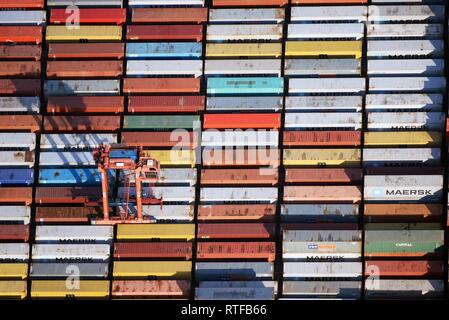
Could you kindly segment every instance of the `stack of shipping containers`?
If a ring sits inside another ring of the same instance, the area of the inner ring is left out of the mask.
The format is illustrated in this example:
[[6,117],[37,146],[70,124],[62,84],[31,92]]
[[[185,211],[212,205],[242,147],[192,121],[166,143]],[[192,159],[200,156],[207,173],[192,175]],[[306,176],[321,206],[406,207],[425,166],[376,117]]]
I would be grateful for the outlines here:
[[364,185],[365,259],[365,298],[422,298],[441,297],[444,291],[444,234],[442,222],[444,168],[441,161],[441,147],[444,131],[445,115],[442,104],[446,86],[444,75],[444,44],[443,37],[445,9],[442,5],[427,5],[429,1],[391,5],[388,1],[376,0],[369,7],[367,33],[367,69],[369,88],[366,101],[367,131],[364,138],[363,163],[366,172]]
[[322,5],[320,1],[295,1],[296,6],[292,6],[285,48],[285,75],[288,79],[288,96],[286,93],[283,145],[283,163],[285,170],[285,184],[283,192],[283,204],[281,208],[283,259],[283,298],[309,298],[356,299],[361,298],[362,276],[362,232],[358,227],[358,218],[362,196],[361,141],[363,97],[365,89],[365,80],[362,74],[362,51],[367,8],[358,1],[351,1],[351,5],[331,6]]

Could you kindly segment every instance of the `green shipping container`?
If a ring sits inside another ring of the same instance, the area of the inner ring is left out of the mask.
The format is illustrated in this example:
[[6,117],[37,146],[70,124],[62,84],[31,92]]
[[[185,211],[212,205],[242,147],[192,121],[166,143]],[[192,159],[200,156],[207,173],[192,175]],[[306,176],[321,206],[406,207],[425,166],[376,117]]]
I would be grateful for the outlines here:
[[196,115],[187,115],[177,116],[163,115],[157,116],[152,115],[147,116],[135,115],[124,116],[124,129],[144,129],[148,130],[155,129],[193,129],[199,126],[200,117]]

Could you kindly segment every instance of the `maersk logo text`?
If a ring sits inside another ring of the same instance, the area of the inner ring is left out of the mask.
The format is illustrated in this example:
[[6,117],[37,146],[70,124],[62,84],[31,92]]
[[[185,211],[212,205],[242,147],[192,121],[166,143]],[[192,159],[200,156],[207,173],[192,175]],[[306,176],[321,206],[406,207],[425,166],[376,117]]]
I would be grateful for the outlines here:
[[409,196],[419,196],[432,195],[431,190],[426,190],[422,189],[418,190],[414,189],[392,190],[388,190],[387,188],[386,193],[386,195],[390,195],[394,196],[396,195]]

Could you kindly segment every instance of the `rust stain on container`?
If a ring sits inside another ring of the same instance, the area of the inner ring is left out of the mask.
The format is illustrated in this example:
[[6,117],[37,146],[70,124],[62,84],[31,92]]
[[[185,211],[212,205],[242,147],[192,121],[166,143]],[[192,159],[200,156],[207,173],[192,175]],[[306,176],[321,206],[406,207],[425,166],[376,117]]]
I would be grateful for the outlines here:
[[151,297],[184,298],[188,298],[190,294],[190,280],[118,280],[114,280],[112,283],[112,297],[121,297],[125,298],[132,297],[153,298]]
[[11,59],[32,60],[39,61],[40,59],[42,50],[40,45],[0,45],[0,59]]
[[139,258],[151,259],[152,258],[175,258],[189,260],[192,258],[192,244],[188,242],[121,242],[119,243],[115,243],[114,250],[114,258],[120,259]]
[[363,170],[358,168],[337,168],[333,169],[325,168],[313,169],[305,168],[307,169],[286,168],[285,175],[285,182],[288,183],[358,183],[362,182],[363,178]]
[[41,67],[40,62],[36,61],[17,61],[13,62],[9,61],[0,61],[0,76],[5,77],[40,77]]
[[442,204],[396,204],[365,204],[364,209],[364,217],[370,221],[394,220],[399,221],[415,222],[424,220],[427,221],[437,221],[441,218],[443,209]]
[[125,43],[102,43],[99,45],[96,43],[49,43],[48,52],[48,58],[63,59],[71,58],[69,59],[84,58],[95,58],[99,59],[106,58],[119,59],[123,59],[124,53]]
[[200,78],[124,78],[123,91],[125,93],[199,93],[200,89]]
[[181,147],[187,147],[191,149],[195,148],[197,144],[196,132],[182,132],[182,137],[175,133],[169,132],[122,132],[121,137],[121,141],[129,146],[161,147],[172,147],[176,146]]
[[79,203],[84,204],[91,201],[95,202],[100,200],[102,193],[101,188],[97,187],[37,187],[35,199],[36,203],[41,204],[70,204]]
[[40,44],[42,41],[42,26],[0,26],[0,43],[33,43]]
[[285,131],[283,134],[283,144],[286,146],[354,146],[359,146],[361,143],[361,131]]
[[45,131],[104,131],[115,131],[119,129],[120,125],[120,116],[45,116],[43,125]]
[[198,230],[197,237],[201,239],[269,239],[273,237],[275,233],[275,225],[272,223],[202,223],[198,225]]
[[376,276],[385,277],[439,277],[443,276],[444,272],[444,265],[443,261],[432,261],[428,260],[420,261],[384,261],[373,260],[365,262],[365,276],[372,276],[373,271],[376,270]]
[[278,174],[277,169],[202,169],[201,172],[201,185],[230,184],[236,185],[243,184],[245,185],[250,184],[268,184],[273,185],[277,184],[278,180]]
[[47,109],[47,113],[112,113],[119,114],[124,112],[124,97],[120,96],[67,96],[63,97],[53,96],[48,98]]
[[29,225],[0,225],[0,241],[16,241],[27,242],[29,239]]
[[128,113],[151,113],[153,112],[158,113],[191,113],[203,111],[205,107],[205,96],[128,96]]
[[30,187],[2,187],[0,190],[0,203],[23,203],[26,205],[30,205],[32,202],[32,188]]
[[266,221],[270,221],[274,220],[276,210],[276,206],[273,204],[258,204],[250,205],[252,204],[232,205],[200,205],[198,208],[198,220],[210,221],[208,220],[217,221],[237,220],[240,221],[245,220],[249,220],[253,221],[255,220]]
[[0,130],[5,131],[26,131],[37,132],[40,130],[40,126],[42,117],[39,115],[2,115],[0,118]]
[[88,223],[90,219],[92,219],[100,215],[102,211],[100,207],[36,207],[36,214],[35,219],[36,223]]
[[11,95],[35,96],[39,96],[41,92],[41,79],[0,79],[0,94]]
[[128,25],[127,30],[126,39],[129,40],[191,40],[201,41],[203,36],[203,29],[202,25]]
[[195,22],[199,23],[206,22],[208,18],[208,8],[132,8],[132,23],[156,23],[179,22]]
[[239,259],[243,260],[262,259],[270,261],[275,261],[275,242],[200,242],[197,246],[197,258],[206,260],[221,259]]
[[311,202],[327,202],[350,203],[357,203],[361,201],[361,188],[357,186],[284,186],[284,201]]
[[123,72],[123,61],[118,61],[97,60],[93,61],[48,61],[47,66],[47,77],[52,78],[58,77],[61,78],[67,77],[68,78],[87,78],[91,77],[106,78],[104,77],[115,78],[121,76]]

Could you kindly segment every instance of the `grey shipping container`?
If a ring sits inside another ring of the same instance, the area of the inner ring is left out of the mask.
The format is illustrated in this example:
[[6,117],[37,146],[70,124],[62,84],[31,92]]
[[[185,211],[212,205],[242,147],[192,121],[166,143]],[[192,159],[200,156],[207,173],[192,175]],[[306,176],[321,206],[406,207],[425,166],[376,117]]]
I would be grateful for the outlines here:
[[283,204],[281,207],[281,217],[282,221],[287,222],[352,222],[357,221],[359,212],[359,205],[355,204]]
[[309,298],[327,298],[350,299],[361,299],[362,284],[361,281],[283,281],[283,295],[288,297]]
[[272,279],[274,275],[274,267],[272,263],[264,262],[229,262],[225,263],[219,262],[197,262],[195,265],[195,273],[197,281],[214,280],[245,280],[268,279]]
[[105,278],[108,276],[109,268],[107,263],[32,263],[30,269],[30,276],[34,278],[66,278],[70,277],[89,278]]

